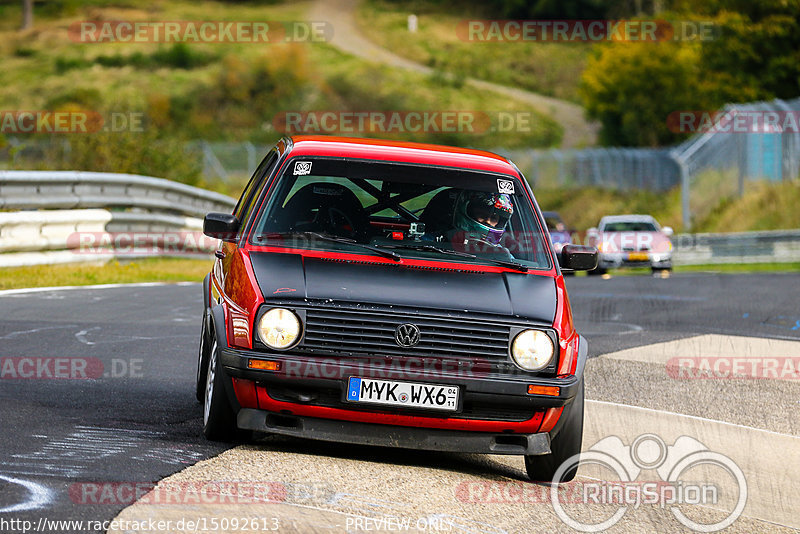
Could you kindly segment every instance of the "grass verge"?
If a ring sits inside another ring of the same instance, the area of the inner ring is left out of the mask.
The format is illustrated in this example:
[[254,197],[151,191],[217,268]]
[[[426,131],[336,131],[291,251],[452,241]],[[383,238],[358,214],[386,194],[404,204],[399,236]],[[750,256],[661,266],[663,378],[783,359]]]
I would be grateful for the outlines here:
[[[427,3],[411,0],[368,0],[360,4],[356,17],[359,28],[370,40],[395,53],[438,70],[462,77],[473,77],[505,85],[515,86],[539,93],[579,103],[577,87],[591,50],[590,44],[582,43],[554,43],[535,41],[480,42],[467,40],[464,30],[467,19],[476,20],[491,18],[491,14],[459,11],[456,15],[448,3]],[[408,31],[408,16],[413,13],[418,16],[418,30],[415,34]]]
[[112,283],[175,282],[185,281],[200,282],[210,270],[212,263],[211,259],[165,258],[147,258],[133,262],[119,262],[115,261],[102,265],[43,265],[0,269],[0,289],[16,289],[20,288],[62,286],[107,284]]

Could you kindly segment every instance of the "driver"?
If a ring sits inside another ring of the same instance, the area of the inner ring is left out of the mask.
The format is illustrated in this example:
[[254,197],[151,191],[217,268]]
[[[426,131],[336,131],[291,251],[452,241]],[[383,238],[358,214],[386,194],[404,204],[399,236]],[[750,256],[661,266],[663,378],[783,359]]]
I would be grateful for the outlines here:
[[508,194],[467,191],[462,191],[455,203],[454,216],[454,226],[464,232],[464,237],[472,240],[483,241],[494,244],[499,244],[509,220],[514,212],[513,205]]
[[509,194],[469,191],[462,191],[456,201],[454,209],[454,221],[455,231],[451,237],[453,245],[459,250],[472,252],[476,250],[466,250],[471,243],[478,245],[478,251],[510,254],[507,249],[500,244],[509,221],[515,211]]

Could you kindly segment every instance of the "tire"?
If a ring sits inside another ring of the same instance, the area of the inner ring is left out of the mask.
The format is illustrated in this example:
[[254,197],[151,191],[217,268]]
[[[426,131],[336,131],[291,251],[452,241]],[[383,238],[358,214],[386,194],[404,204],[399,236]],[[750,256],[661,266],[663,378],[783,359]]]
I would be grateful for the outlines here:
[[[581,450],[584,413],[584,383],[582,378],[579,388],[579,392],[561,416],[566,418],[558,434],[551,442],[551,453],[546,455],[525,455],[525,465],[529,478],[533,481],[552,482],[555,474],[562,463],[574,455],[579,454]],[[559,482],[567,482],[573,480],[577,472],[578,464],[564,473]]]
[[596,268],[588,271],[588,275],[601,275],[606,274],[607,270],[603,268],[598,267]]
[[198,402],[203,403],[206,385],[208,354],[208,336],[206,332],[205,320],[202,327],[198,353],[196,379],[196,398]]
[[203,400],[203,433],[206,438],[212,441],[221,441],[228,442],[240,439],[240,434],[236,425],[236,415],[230,403],[226,393],[224,384],[225,376],[218,358],[219,351],[216,340],[212,338],[212,343],[209,351]]
[[667,272],[671,273],[672,269],[671,267],[664,268],[656,267],[651,267],[651,270],[652,274],[659,274],[663,272]]

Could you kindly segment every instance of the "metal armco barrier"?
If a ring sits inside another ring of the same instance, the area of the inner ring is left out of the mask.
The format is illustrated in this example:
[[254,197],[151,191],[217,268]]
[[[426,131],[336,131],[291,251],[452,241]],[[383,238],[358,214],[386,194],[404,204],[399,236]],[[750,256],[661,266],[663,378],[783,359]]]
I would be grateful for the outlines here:
[[139,258],[147,256],[186,256],[209,257],[219,242],[202,234],[202,220],[197,218],[159,214],[116,212],[99,209],[73,210],[30,211],[0,213],[0,267],[13,267],[43,264],[101,262],[116,258]]
[[673,247],[673,260],[676,265],[727,264],[748,263],[779,263],[800,262],[800,230],[787,230],[785,231],[770,231],[756,232],[679,234],[672,237]]
[[45,209],[122,208],[135,208],[154,212],[180,214],[201,218],[207,213],[213,211],[231,212],[235,204],[235,200],[224,195],[163,179],[136,175],[77,171],[0,171],[0,210]]
[[211,211],[231,212],[236,201],[227,196],[163,179],[135,175],[70,171],[0,171],[0,210],[24,210],[0,212],[0,267],[25,266],[43,264],[101,262],[116,258],[168,255],[190,255],[208,256],[217,242],[202,235],[202,216]]

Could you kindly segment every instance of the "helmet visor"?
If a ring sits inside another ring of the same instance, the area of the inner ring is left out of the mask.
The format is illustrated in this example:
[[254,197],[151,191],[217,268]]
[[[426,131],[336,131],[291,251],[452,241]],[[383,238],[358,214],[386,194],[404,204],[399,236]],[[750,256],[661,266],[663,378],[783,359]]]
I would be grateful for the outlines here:
[[484,202],[477,200],[473,200],[467,207],[467,214],[474,220],[490,228],[501,229],[505,228],[511,215],[507,208],[489,206]]

